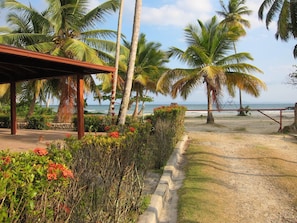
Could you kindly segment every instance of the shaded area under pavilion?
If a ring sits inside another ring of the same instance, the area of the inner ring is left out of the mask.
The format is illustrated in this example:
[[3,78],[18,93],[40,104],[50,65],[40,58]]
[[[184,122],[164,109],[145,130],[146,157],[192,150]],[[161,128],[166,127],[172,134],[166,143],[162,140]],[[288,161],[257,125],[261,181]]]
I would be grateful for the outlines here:
[[101,73],[112,73],[115,71],[115,67],[103,66],[61,57],[52,56],[52,55],[35,52],[0,44],[0,84],[8,83],[10,84],[11,128],[11,134],[15,136],[17,131],[16,110],[16,83],[18,82],[30,80],[45,79],[58,78],[64,76],[70,76],[77,75],[77,117],[78,137],[79,139],[84,136],[84,100],[83,93],[84,83],[83,76],[86,75]]

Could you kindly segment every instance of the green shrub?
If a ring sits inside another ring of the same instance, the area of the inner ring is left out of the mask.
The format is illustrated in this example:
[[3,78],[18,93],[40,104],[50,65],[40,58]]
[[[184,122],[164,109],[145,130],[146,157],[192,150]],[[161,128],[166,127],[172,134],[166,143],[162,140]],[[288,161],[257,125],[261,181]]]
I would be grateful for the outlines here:
[[45,116],[39,115],[34,115],[32,116],[31,116],[27,118],[26,119],[28,123],[27,128],[29,129],[33,129],[44,130],[49,129],[50,123],[49,125],[49,121]]
[[164,106],[154,109],[154,115],[152,118],[154,129],[154,144],[153,149],[155,156],[155,168],[159,169],[164,166],[172,153],[178,140],[181,138],[184,132],[184,119],[186,108],[182,106],[174,105],[169,106]]
[[9,115],[10,113],[10,105],[2,105],[2,104],[1,102],[0,109],[0,114]]
[[71,185],[68,195],[76,205],[70,218],[70,222],[131,222],[131,213],[137,214],[142,206],[142,199],[141,195],[144,175],[147,169],[150,165],[151,155],[149,148],[147,147],[150,135],[149,133],[151,128],[150,124],[146,123],[136,127],[128,126],[118,127],[121,129],[111,128],[106,135],[87,134],[80,142],[72,137],[66,140],[69,147],[73,154],[72,168],[78,180]]
[[2,128],[6,128],[10,127],[10,115],[1,115],[0,118],[0,127]]
[[[33,222],[65,222],[71,213],[71,206],[67,200],[67,189],[70,182],[73,177],[72,171],[67,168],[61,161],[66,161],[64,158],[59,160],[56,159],[51,152],[43,148],[36,148],[34,152],[18,153],[10,153],[7,151],[0,151],[0,222],[22,222],[26,223]],[[67,151],[60,151],[59,157],[64,156],[60,153],[67,153]],[[64,154],[65,158],[70,155]]]
[[[106,126],[110,126],[112,124],[112,120],[113,121],[111,116],[101,115],[84,115],[84,130],[87,132],[104,132]],[[77,117],[75,117],[73,121],[74,123],[75,128],[77,131]]]
[[[104,133],[90,133],[80,140],[72,136],[66,137],[65,141],[56,142],[49,145],[47,151],[43,149],[37,149],[33,152],[16,154],[5,152],[0,152],[0,222],[103,222],[107,223],[116,222],[122,223],[135,222],[139,214],[143,209],[144,199],[142,192],[144,181],[144,176],[147,170],[157,166],[159,168],[165,164],[183,130],[183,122],[185,108],[181,107],[171,107],[155,109],[155,115],[143,123],[135,122],[131,120],[125,126],[115,126],[111,124],[111,117],[93,116],[86,117],[99,131],[99,126]],[[39,119],[32,124],[37,125]],[[151,130],[154,123],[154,131]],[[64,178],[63,174],[69,177]]]

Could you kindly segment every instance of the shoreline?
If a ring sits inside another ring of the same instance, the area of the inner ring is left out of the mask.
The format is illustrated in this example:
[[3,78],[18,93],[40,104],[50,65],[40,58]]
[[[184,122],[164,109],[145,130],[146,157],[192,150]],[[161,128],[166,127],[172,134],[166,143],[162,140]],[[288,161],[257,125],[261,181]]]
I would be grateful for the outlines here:
[[[219,114],[214,113],[215,124],[206,124],[207,116],[196,113],[190,115],[186,114],[184,121],[184,126],[187,131],[208,132],[232,133],[249,134],[278,134],[285,135],[278,131],[280,127],[280,124],[261,114],[255,115],[254,114],[247,116],[238,116],[236,112],[232,114],[223,112]],[[17,135],[10,135],[10,129],[6,128],[0,128],[0,138],[1,150],[9,149],[12,151],[25,151],[33,149],[40,146],[45,147],[47,143],[54,141],[59,141],[65,139],[66,135],[77,135],[76,131],[68,130],[44,130],[22,129],[17,129]],[[294,113],[292,110],[290,114],[283,114],[282,119],[282,128],[294,124]],[[276,121],[280,120],[279,115],[271,115]]]
[[[239,116],[238,113],[238,111],[213,111],[214,118],[215,117],[228,117],[232,116],[237,117],[262,117],[266,116],[257,111],[249,111],[247,115],[243,116]],[[206,110],[204,111],[186,111],[185,117],[198,117],[207,116],[207,112]],[[280,110],[264,110],[263,113],[272,117],[280,117]],[[283,110],[282,113],[282,117],[294,117],[294,110]]]

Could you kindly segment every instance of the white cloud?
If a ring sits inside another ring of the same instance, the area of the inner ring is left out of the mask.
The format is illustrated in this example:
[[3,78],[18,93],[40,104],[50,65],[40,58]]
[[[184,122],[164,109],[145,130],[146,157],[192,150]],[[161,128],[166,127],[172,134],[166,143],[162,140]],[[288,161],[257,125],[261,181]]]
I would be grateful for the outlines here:
[[158,8],[144,6],[142,13],[142,23],[147,24],[159,26],[172,26],[183,27],[189,24],[194,22],[198,19],[203,20],[207,19],[211,17],[211,13],[213,12],[212,7],[210,0],[201,0],[197,1],[189,0],[178,0],[173,4],[166,4]]

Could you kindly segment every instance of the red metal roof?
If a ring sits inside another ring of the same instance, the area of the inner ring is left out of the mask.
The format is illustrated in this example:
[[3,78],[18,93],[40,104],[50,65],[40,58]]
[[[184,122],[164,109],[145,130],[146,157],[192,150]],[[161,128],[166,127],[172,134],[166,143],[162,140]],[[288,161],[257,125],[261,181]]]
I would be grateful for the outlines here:
[[46,54],[30,51],[9,46],[0,44],[0,84],[3,83],[17,82],[22,81],[36,79],[54,78],[56,77],[80,74],[88,74],[107,73],[114,72],[115,68],[113,67],[98,65],[66,58],[54,56]]

